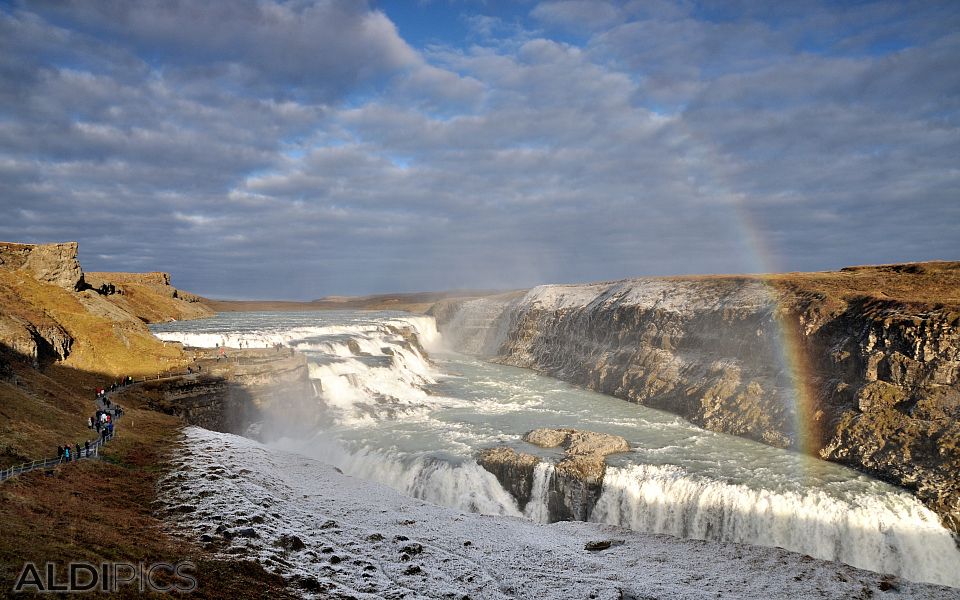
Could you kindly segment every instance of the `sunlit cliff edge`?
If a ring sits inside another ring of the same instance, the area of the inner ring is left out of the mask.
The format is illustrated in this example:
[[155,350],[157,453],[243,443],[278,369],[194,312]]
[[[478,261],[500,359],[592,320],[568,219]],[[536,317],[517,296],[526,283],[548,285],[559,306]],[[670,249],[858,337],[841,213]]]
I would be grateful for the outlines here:
[[441,301],[430,308],[444,336],[457,349],[503,363],[528,368],[623,399],[675,413],[707,429],[737,435],[846,464],[914,491],[954,531],[960,530],[960,308],[960,262],[925,263],[853,267],[834,272],[767,275],[646,278],[578,285],[546,285],[521,293],[473,299]]
[[148,330],[146,323],[175,319],[197,318],[214,314],[200,299],[171,287],[168,274],[84,273],[77,259],[78,245],[74,243],[32,245],[0,242],[0,413],[0,462],[6,464],[48,455],[59,441],[89,435],[84,426],[92,405],[92,389],[122,376],[145,376],[186,364],[187,358],[179,347],[159,342]]

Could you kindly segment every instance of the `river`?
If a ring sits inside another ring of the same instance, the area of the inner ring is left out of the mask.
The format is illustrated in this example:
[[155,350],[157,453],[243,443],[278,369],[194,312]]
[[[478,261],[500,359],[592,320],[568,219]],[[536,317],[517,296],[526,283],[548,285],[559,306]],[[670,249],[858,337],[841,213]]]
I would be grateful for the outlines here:
[[[522,442],[521,435],[536,427],[570,427],[622,435],[630,444],[631,452],[610,456],[601,496],[589,520],[673,536],[779,547],[913,580],[960,586],[960,552],[950,532],[941,526],[938,517],[905,491],[842,466],[735,437],[703,430],[676,416],[575,387],[530,371],[491,363],[447,350],[432,318],[397,313],[333,312],[307,313],[224,313],[212,319],[168,323],[151,326],[157,337],[191,346],[268,347],[281,343],[307,355],[317,396],[316,431],[307,437],[263,440],[277,449],[297,452],[335,465],[348,474],[384,483],[406,494],[466,511],[548,520],[542,485],[534,486],[534,496],[522,513],[509,493],[473,459],[481,448],[509,445],[548,457],[557,455]],[[415,332],[426,354],[403,331]],[[549,474],[549,466],[537,473],[541,483]]]

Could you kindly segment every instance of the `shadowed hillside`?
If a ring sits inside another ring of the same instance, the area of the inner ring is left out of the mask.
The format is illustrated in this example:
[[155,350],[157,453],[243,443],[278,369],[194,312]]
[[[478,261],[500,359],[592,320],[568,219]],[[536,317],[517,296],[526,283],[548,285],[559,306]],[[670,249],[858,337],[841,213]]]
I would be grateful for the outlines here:
[[[214,314],[198,298],[170,287],[168,274],[83,273],[76,259],[77,244],[32,245],[0,243],[0,467],[56,455],[56,446],[96,438],[96,433],[86,427],[86,418],[93,413],[95,388],[104,387],[123,376],[141,377],[181,367],[189,362],[179,345],[162,343],[151,335],[145,323],[163,320],[193,318]],[[143,405],[138,392],[122,394],[118,400],[126,410],[113,442],[102,449],[99,460],[85,460],[49,470],[36,470],[5,481],[0,486],[0,587],[9,592],[25,561],[57,563],[58,580],[66,581],[66,565],[71,562],[123,561],[130,563],[191,560],[200,586],[193,595],[199,598],[293,597],[285,590],[285,582],[253,561],[216,559],[194,543],[168,536],[154,510],[158,481],[171,444],[176,441],[182,420]],[[118,597],[141,597],[135,586],[126,586]]]

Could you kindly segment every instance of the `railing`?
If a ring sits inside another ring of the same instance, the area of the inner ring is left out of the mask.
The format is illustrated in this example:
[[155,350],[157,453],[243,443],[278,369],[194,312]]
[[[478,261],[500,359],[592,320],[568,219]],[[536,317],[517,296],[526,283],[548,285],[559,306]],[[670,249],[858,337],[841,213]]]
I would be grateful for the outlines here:
[[77,457],[69,460],[64,457],[36,460],[31,462],[13,466],[6,469],[0,470],[0,482],[16,475],[39,469],[46,469],[51,468],[60,464],[72,462],[78,460],[98,457],[100,448],[108,441],[113,438],[113,434],[109,434],[105,437],[98,437],[96,441],[90,444],[89,450],[82,446],[80,453]]
[[[100,448],[114,437],[114,433],[103,435],[98,433],[97,439],[89,445],[89,451],[85,446],[81,447],[80,453],[76,453],[71,448],[71,455],[76,454],[69,459],[63,457],[44,459],[40,459],[30,462],[12,466],[6,469],[0,470],[0,482],[17,475],[39,469],[48,469],[64,463],[74,462],[83,459],[91,459],[99,456]],[[115,409],[104,409],[103,399],[97,398],[97,408],[111,414],[111,421],[116,422],[122,415],[122,411],[119,415]],[[119,391],[128,388],[131,383],[106,394],[105,398]]]
[[[0,470],[0,482],[17,475],[39,469],[48,469],[64,463],[67,463],[82,459],[94,458],[99,456],[99,449],[108,441],[115,436],[111,433],[104,437],[98,434],[96,441],[90,444],[89,454],[84,447],[77,457],[69,460],[63,457],[57,458],[41,459]],[[179,378],[185,376],[202,374],[200,370],[195,371],[157,373],[157,378],[147,377],[133,380],[129,383],[105,394],[104,398],[98,398],[96,402],[97,410],[104,410],[112,414],[112,422],[118,420],[123,414],[118,415],[114,409],[106,409],[103,400],[134,385],[147,382]]]

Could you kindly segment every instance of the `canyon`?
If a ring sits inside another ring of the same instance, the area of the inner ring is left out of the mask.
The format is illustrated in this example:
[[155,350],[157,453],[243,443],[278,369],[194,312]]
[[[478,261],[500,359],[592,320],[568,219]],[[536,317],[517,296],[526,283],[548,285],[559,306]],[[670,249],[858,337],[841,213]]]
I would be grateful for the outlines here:
[[[404,493],[465,511],[528,517],[538,522],[599,521],[682,537],[701,520],[709,527],[692,537],[739,542],[739,525],[716,535],[708,531],[718,514],[723,528],[733,497],[756,503],[744,481],[707,480],[704,473],[672,471],[669,464],[636,465],[630,457],[650,457],[680,426],[645,412],[634,420],[628,403],[531,379],[538,372],[590,390],[677,415],[700,427],[843,464],[908,489],[933,510],[923,534],[949,562],[954,543],[948,532],[929,529],[938,518],[955,533],[958,528],[958,346],[960,263],[928,263],[849,268],[838,272],[757,276],[648,278],[589,284],[541,286],[527,291],[441,299],[428,308],[432,318],[349,315],[281,317],[276,312],[190,321],[215,314],[208,301],[173,287],[169,274],[85,273],[78,264],[76,244],[0,244],[0,387],[6,419],[0,430],[3,463],[32,459],[59,440],[82,436],[91,390],[124,374],[147,379],[119,397],[137,423],[165,423],[161,429],[130,432],[132,439],[171,440],[183,423],[270,442],[283,435],[316,440],[304,448],[322,454],[325,419],[357,437],[333,453],[349,479],[379,473]],[[926,569],[911,532],[898,529],[889,567],[872,529],[870,541],[848,535],[841,514],[824,516],[837,530],[795,545],[774,537],[767,544],[930,581],[952,582],[948,570]],[[677,493],[713,494],[723,502],[700,515],[694,505],[678,505],[667,512],[685,515],[683,530],[648,528],[637,511],[661,519],[659,509],[630,499],[637,481]],[[463,370],[493,378],[502,394],[543,394],[543,405],[529,412],[507,400],[462,404]],[[393,429],[442,442],[421,458],[378,453],[373,446],[350,455],[377,434],[387,449]],[[757,492],[801,511],[776,525],[778,536],[796,530],[792,518],[804,520],[810,496],[792,505],[795,491]],[[481,447],[456,458],[468,436],[464,426],[475,427]],[[426,430],[426,415],[450,420],[449,435]],[[729,447],[723,440],[700,436],[714,461]],[[439,344],[490,362],[444,359]],[[839,554],[803,544],[838,536]],[[643,445],[642,421],[665,441]],[[619,434],[606,433],[600,405]],[[875,553],[873,559],[858,561],[859,548]],[[850,523],[877,525],[859,514]],[[610,549],[601,539],[587,551]],[[447,490],[462,493],[452,505]],[[768,525],[760,513],[749,518]],[[549,424],[536,422],[550,411]],[[227,344],[226,357],[215,348]]]
[[594,284],[541,286],[524,293],[443,301],[430,308],[444,337],[457,349],[508,365],[528,368],[589,389],[677,414],[699,426],[836,461],[909,489],[938,514],[949,529],[960,531],[960,359],[960,262],[936,262],[851,268],[835,272],[774,275],[646,278]]

